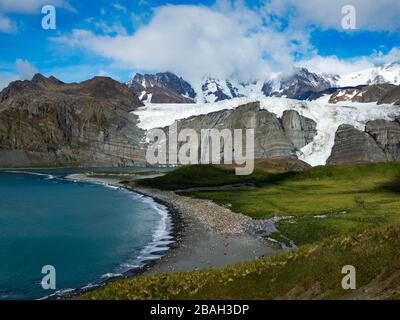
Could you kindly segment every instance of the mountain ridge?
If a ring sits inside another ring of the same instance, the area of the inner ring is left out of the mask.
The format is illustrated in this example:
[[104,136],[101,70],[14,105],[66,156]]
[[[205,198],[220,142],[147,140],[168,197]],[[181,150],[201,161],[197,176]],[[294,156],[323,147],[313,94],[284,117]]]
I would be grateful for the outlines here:
[[[376,65],[370,68],[354,73],[339,75],[313,72],[303,67],[295,67],[292,71],[279,74],[272,79],[268,79],[245,83],[230,79],[221,79],[213,77],[205,77],[195,85],[190,83],[170,72],[143,75],[138,74],[131,80],[126,83],[132,90],[140,96],[142,101],[156,103],[210,103],[242,97],[255,97],[266,96],[283,97],[300,100],[315,99],[319,94],[333,92],[340,89],[374,85],[392,84],[396,86],[400,85],[400,62],[382,65]],[[161,87],[170,92],[169,98],[153,99],[154,86]],[[164,79],[174,79],[168,82]],[[187,102],[186,98],[193,100]]]
[[66,84],[53,77],[47,78],[40,74],[36,74],[31,81],[14,81],[0,93],[0,165],[4,166],[13,165],[54,165],[58,164],[99,165],[110,166],[139,164],[143,159],[141,141],[144,132],[137,127],[138,118],[130,112],[143,105],[136,96],[124,85],[110,78],[98,77],[80,83]]

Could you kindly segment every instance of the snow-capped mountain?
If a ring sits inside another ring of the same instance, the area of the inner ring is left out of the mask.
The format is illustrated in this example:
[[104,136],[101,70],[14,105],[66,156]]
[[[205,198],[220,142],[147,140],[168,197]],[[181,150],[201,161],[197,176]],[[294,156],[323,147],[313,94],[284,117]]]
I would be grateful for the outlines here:
[[304,68],[296,68],[291,72],[280,75],[271,80],[263,82],[262,81],[246,84],[240,83],[230,80],[223,80],[212,78],[208,78],[203,81],[200,92],[198,92],[198,101],[211,103],[233,98],[244,97],[270,96],[283,97],[302,100],[306,99],[311,95],[329,88],[336,87],[339,76],[333,75],[319,74],[313,73]]
[[221,101],[239,97],[238,89],[231,84],[228,80],[223,80],[212,78],[206,78],[202,81],[200,92],[198,89],[198,101],[209,103]]
[[293,99],[304,100],[308,98],[313,94],[333,87],[337,87],[337,83],[339,76],[335,75],[319,74],[311,72],[305,68],[295,68],[292,72],[283,74],[272,80],[265,82],[261,92],[266,96],[286,97]]
[[[305,68],[295,68],[290,72],[275,75],[273,79],[265,80],[249,83],[243,83],[230,79],[220,79],[206,76],[201,82],[191,85],[181,77],[169,72],[152,75],[143,75],[137,74],[134,79],[127,83],[128,87],[138,95],[142,101],[156,103],[188,103],[192,102],[203,103],[211,103],[243,97],[253,98],[262,97],[285,97],[290,99],[305,100],[309,99],[314,100],[323,95],[328,95],[336,94],[334,98],[346,99],[337,94],[338,89],[350,91],[346,93],[348,100],[354,99],[352,95],[361,86],[389,84],[400,86],[400,62],[373,67],[356,73],[344,75],[334,75],[311,72]],[[380,88],[372,88],[374,97]],[[357,100],[364,100],[359,96],[365,93],[358,92]]]
[[243,92],[243,86],[238,83],[234,83],[228,80],[223,80],[209,77],[211,78],[204,78],[200,86],[196,86],[197,96],[197,101],[207,103],[217,102],[245,96]]
[[400,85],[400,62],[393,63],[382,65],[377,65],[371,68],[341,76],[338,80],[338,85],[341,87],[362,85],[379,84],[388,83],[396,85]]
[[153,75],[148,75],[136,74],[134,78],[126,83],[131,90],[138,95],[141,101],[156,103],[193,103],[196,96],[195,92],[189,83],[174,74],[169,72],[159,73]]

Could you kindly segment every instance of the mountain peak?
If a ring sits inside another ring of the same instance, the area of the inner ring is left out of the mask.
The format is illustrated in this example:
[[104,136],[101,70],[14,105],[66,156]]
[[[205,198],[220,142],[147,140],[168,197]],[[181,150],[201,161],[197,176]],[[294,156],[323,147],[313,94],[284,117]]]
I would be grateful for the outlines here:
[[33,77],[31,81],[31,82],[36,84],[53,85],[61,85],[65,83],[61,81],[60,80],[53,76],[48,77],[48,78],[40,73],[36,73]]
[[137,73],[134,78],[126,83],[129,88],[139,96],[141,100],[154,103],[193,103],[196,96],[195,92],[189,83],[171,72],[161,72],[163,73],[151,74],[144,74]]
[[0,93],[0,103],[12,97],[19,97],[28,100],[33,96],[41,96],[43,100],[45,97],[60,98],[66,96],[74,96],[78,99],[83,97],[96,99],[107,104],[114,104],[126,108],[133,108],[142,105],[137,96],[127,88],[127,86],[108,77],[95,77],[81,83],[74,83],[68,84],[64,83],[53,76],[48,78],[43,75],[38,73],[33,77],[31,81],[17,81],[13,82]]
[[36,83],[40,82],[47,81],[47,78],[43,75],[40,73],[36,73],[33,77],[31,81]]

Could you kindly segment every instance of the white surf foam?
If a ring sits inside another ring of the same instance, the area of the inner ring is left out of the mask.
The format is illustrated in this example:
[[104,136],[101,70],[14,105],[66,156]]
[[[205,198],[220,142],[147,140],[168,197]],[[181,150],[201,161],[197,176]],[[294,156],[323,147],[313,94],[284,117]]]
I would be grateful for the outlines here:
[[26,171],[22,171],[16,170],[14,171],[8,170],[3,172],[14,174],[24,174],[37,176],[41,176],[46,177],[46,180],[51,180],[56,178],[56,176],[49,174],[34,172]]

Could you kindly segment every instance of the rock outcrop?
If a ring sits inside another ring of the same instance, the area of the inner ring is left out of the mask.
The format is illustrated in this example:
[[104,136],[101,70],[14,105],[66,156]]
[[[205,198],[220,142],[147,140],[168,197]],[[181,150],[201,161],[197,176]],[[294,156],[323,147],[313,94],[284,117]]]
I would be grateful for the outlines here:
[[363,103],[377,102],[381,100],[385,95],[397,86],[390,84],[375,84],[373,85],[365,86],[361,86],[353,88],[339,88],[332,94],[330,98],[329,103],[335,104],[339,102],[347,101]]
[[283,113],[282,120],[282,125],[286,135],[291,141],[295,148],[299,150],[313,141],[314,137],[317,135],[316,124],[313,120],[307,118],[299,115],[299,113],[293,110],[288,110]]
[[330,157],[326,164],[360,163],[381,162],[387,162],[400,161],[400,119],[398,116],[394,121],[382,120],[369,121],[366,125],[364,133],[349,125],[343,125],[339,127],[336,133],[335,143]]
[[400,86],[396,86],[396,87],[389,91],[383,96],[381,98],[378,102],[378,104],[389,104],[400,105]]
[[140,97],[140,100],[153,103],[194,103],[194,99],[196,94],[190,84],[181,78],[170,72],[163,73],[158,73],[154,75],[145,74],[147,75],[136,74],[134,78],[127,83],[128,88]]
[[12,83],[0,93],[0,165],[44,165],[67,164],[97,166],[135,165],[143,162],[142,140],[145,133],[137,127],[138,117],[130,113],[137,107],[142,105],[137,96],[124,85],[109,78],[97,77],[79,84],[65,84],[53,77],[47,78],[38,74],[30,81],[17,81]]
[[400,161],[400,122],[397,120],[394,121],[378,120],[367,122],[366,128],[366,132],[372,136],[377,143],[380,148],[385,152],[388,161]]
[[327,161],[327,164],[335,165],[335,164],[358,163],[387,162],[387,157],[385,153],[378,145],[372,136],[365,132],[358,130],[350,125],[341,125],[336,132],[335,143],[331,155]]
[[[256,159],[291,158],[297,160],[296,151],[312,141],[316,133],[316,123],[310,119],[301,116],[295,111],[289,111],[284,114],[281,120],[274,114],[260,108],[260,102],[246,104],[233,110],[225,110],[189,118],[177,122],[178,133],[184,129],[194,129],[200,137],[202,129],[216,129],[220,131],[224,129],[230,129],[232,133],[236,129],[254,129],[255,133],[255,150],[254,154]],[[167,134],[169,127],[163,129]],[[221,155],[223,151],[221,146]]]
[[346,102],[365,103],[390,104],[400,105],[400,87],[389,83],[382,83],[384,84],[363,85],[355,87],[338,88],[332,89],[328,89],[312,96],[308,99],[315,100],[326,94],[330,94],[329,103],[332,104],[336,104],[340,102]]

